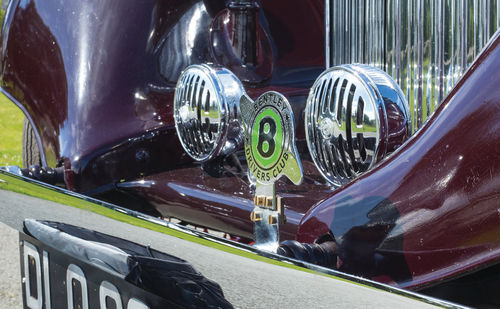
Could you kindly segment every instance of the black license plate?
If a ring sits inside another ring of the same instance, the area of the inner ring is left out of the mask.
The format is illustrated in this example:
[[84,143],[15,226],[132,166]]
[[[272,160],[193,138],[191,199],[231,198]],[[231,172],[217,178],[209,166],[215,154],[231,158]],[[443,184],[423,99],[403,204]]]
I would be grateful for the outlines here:
[[172,304],[164,299],[142,289],[121,278],[103,270],[91,264],[84,262],[46,245],[34,238],[20,232],[20,246],[21,270],[24,308],[36,309],[41,308],[76,308],[80,309],[97,308],[135,309],[172,308]]

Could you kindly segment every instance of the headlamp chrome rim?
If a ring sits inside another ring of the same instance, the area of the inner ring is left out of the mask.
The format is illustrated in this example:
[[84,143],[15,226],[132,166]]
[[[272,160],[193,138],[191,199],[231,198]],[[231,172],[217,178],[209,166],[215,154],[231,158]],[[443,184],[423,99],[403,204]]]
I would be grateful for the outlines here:
[[[197,161],[206,162],[218,156],[227,154],[239,147],[242,141],[242,133],[239,127],[240,120],[239,109],[239,100],[245,92],[240,80],[228,69],[210,64],[201,64],[188,66],[181,74],[178,80],[174,97],[174,120],[177,134],[183,148],[190,157]],[[186,88],[198,93],[199,99],[194,95],[186,92]],[[202,97],[208,98],[206,103],[200,103]],[[193,81],[200,84],[199,88],[194,86]],[[213,108],[216,108],[217,117],[210,117],[215,115]],[[201,92],[206,91],[210,94],[206,96]],[[216,126],[217,130],[213,131],[211,128]],[[210,120],[216,120],[216,123],[211,123]],[[212,139],[212,133],[217,135]],[[203,116],[206,121],[201,121]]]
[[[372,167],[406,140],[410,134],[410,119],[408,106],[402,93],[397,84],[384,72],[371,66],[354,64],[338,66],[326,70],[319,76],[311,88],[307,101],[305,112],[305,131],[308,148],[312,159],[318,170],[327,181],[335,187],[339,187],[354,179]],[[364,129],[363,120],[374,122],[376,126]],[[388,120],[388,108],[391,116],[395,116],[396,122],[392,119]],[[371,111],[371,117],[367,118],[366,107]]]

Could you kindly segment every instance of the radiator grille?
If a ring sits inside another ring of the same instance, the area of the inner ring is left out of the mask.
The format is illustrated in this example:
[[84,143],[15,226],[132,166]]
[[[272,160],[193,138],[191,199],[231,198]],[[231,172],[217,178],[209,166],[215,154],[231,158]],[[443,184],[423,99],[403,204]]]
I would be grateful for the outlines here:
[[326,0],[325,22],[326,26],[326,63],[327,67],[343,64],[360,63],[372,65],[386,71],[401,87],[410,106],[413,132],[421,126],[458,81],[500,25],[500,0],[413,0],[409,1],[393,0]]

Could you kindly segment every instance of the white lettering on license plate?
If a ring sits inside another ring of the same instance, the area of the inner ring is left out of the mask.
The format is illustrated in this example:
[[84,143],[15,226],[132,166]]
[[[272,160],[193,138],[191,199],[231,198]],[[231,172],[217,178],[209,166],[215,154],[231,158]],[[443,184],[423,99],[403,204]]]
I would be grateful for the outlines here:
[[[44,299],[46,309],[51,309],[49,270],[49,255],[47,251],[43,250],[43,260],[41,260],[38,248],[29,242],[25,240],[22,242],[23,248],[24,278],[23,278],[27,307],[33,309],[42,309]],[[75,299],[73,286],[78,286],[81,288],[82,302],[82,309],[88,309],[89,300],[86,275],[79,266],[70,263],[66,270],[66,295],[68,308],[74,308]],[[104,280],[99,284],[99,303],[101,309],[107,309],[106,298],[113,300],[117,309],[123,309],[121,295],[117,287],[108,281]],[[127,303],[126,309],[149,309],[149,307],[140,300],[135,298],[130,298]],[[30,282],[31,278],[36,278],[36,284]],[[33,292],[32,287],[36,288]],[[43,281],[43,289],[42,286],[42,279]],[[33,270],[35,274],[31,273]]]

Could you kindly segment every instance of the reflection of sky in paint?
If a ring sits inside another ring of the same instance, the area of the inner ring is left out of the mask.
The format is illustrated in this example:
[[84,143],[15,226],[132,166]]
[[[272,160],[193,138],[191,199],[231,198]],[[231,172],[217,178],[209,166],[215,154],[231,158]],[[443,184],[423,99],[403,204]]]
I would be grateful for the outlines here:
[[[85,18],[81,17],[77,19],[79,25],[75,26],[80,29],[78,40],[78,50],[79,54],[74,53],[77,58],[78,67],[77,72],[78,79],[77,80],[77,97],[76,101],[79,106],[83,104],[85,100],[84,96],[87,89],[86,85],[88,84],[88,73],[90,68],[89,57],[89,30],[87,26],[89,21]],[[88,16],[90,13],[89,6],[82,6],[81,8],[82,10],[79,16]]]
[[199,63],[200,59],[206,59],[207,55],[205,54],[208,43],[208,36],[203,33],[209,28],[212,20],[208,14],[202,1],[196,3],[188,9],[175,25],[168,31],[164,44],[162,44],[159,62],[160,68],[160,73],[169,81],[176,82],[180,74],[188,65]]
[[169,183],[168,186],[172,189],[176,191],[180,194],[182,194],[193,197],[198,199],[212,202],[216,202],[218,204],[224,204],[232,207],[236,207],[244,210],[253,209],[253,201],[243,198],[232,195],[221,195],[220,192],[208,192],[204,190],[196,189],[192,187],[188,187],[174,183]]
[[19,3],[19,7],[23,9],[26,9],[27,5],[32,1],[26,0],[21,0]]
[[186,32],[185,49],[189,58],[192,54],[192,49],[194,48],[196,36],[198,34],[198,30],[200,26],[201,20],[201,16],[205,9],[205,8],[202,2],[197,5],[195,5],[190,13],[192,14]]
[[330,226],[331,231],[336,238],[340,238],[354,227],[361,226],[365,226],[370,220],[367,216],[370,211],[371,211],[385,199],[379,196],[375,196],[362,199],[358,199],[348,196],[336,203],[335,209],[334,218]]

